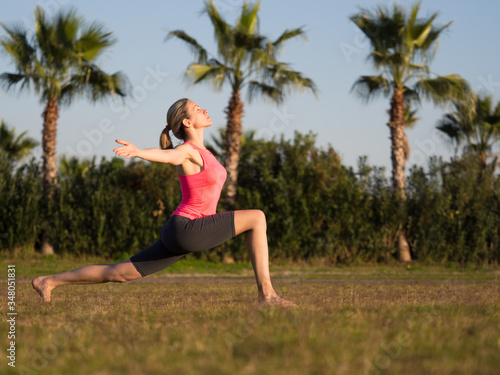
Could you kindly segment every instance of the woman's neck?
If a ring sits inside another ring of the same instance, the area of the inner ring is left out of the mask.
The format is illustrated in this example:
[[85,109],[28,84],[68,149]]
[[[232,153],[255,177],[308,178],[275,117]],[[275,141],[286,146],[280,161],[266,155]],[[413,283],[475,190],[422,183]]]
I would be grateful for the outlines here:
[[203,141],[203,131],[199,132],[190,132],[186,138],[186,142],[189,142],[199,147],[200,148],[205,149],[205,147]]

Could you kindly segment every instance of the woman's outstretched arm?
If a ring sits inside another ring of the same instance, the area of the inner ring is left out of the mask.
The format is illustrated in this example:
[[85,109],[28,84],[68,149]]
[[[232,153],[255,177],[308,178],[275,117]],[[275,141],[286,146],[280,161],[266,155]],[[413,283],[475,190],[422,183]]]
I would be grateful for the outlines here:
[[189,154],[190,148],[182,147],[182,145],[174,149],[163,150],[158,148],[146,149],[140,149],[130,142],[121,140],[116,140],[116,142],[124,146],[115,148],[113,151],[117,156],[126,157],[124,158],[138,157],[148,161],[172,164],[173,165],[179,165],[192,156]]

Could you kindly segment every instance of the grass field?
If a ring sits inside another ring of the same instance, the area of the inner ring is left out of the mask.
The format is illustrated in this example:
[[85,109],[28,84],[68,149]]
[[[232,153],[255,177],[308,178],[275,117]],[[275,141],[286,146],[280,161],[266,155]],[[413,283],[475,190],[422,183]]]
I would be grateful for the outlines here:
[[[276,288],[282,296],[297,303],[299,309],[259,308],[256,304],[256,288],[249,264],[222,265],[191,260],[179,263],[154,277],[126,284],[114,284],[65,286],[54,291],[52,304],[43,304],[27,280],[38,274],[64,271],[99,259],[53,259],[49,262],[31,258],[2,261],[2,279],[7,279],[7,264],[16,264],[16,369],[10,368],[4,355],[0,373],[7,374],[261,374],[498,374],[500,367],[500,272],[493,269],[473,269],[405,266],[328,267],[320,264],[276,264],[271,269]],[[7,332],[6,312],[0,323],[1,332]],[[7,304],[6,293],[3,293],[2,312]],[[9,340],[3,337],[4,353]]]

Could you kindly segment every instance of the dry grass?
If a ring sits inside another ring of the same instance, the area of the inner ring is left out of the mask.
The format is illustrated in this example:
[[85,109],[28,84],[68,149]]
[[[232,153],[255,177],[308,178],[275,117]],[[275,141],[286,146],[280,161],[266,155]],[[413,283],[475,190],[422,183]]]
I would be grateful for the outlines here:
[[[469,280],[455,279],[410,281],[401,279],[314,281],[285,282],[276,280],[275,285],[281,295],[298,303],[299,309],[259,309],[255,304],[256,288],[252,280],[230,281],[199,281],[192,279],[181,282],[140,282],[83,286],[66,286],[55,290],[52,304],[43,304],[28,283],[17,282],[18,315],[17,320],[17,370],[8,369],[5,357],[0,368],[0,373],[15,374],[165,374],[410,374],[497,374],[500,367],[500,290],[498,280]],[[2,319],[0,329],[5,333],[6,321]]]

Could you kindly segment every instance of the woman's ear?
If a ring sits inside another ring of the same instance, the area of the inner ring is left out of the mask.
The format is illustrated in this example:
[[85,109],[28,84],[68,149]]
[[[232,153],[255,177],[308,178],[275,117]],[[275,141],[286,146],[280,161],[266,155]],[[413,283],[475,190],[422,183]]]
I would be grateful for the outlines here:
[[190,127],[191,125],[190,121],[188,120],[190,119],[185,118],[184,120],[183,118],[182,124],[187,127]]

